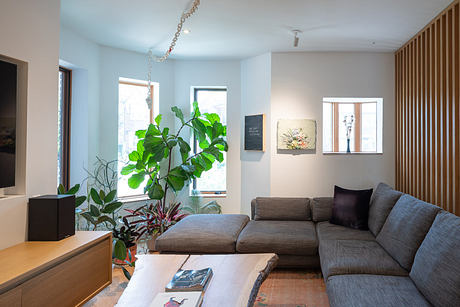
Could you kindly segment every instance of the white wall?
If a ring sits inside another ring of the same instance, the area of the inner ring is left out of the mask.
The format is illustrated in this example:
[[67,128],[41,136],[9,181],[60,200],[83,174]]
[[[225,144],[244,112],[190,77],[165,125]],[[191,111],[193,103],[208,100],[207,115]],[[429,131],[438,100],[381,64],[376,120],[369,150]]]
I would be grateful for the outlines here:
[[[207,201],[216,200],[222,207],[224,213],[240,213],[241,188],[240,147],[240,102],[241,96],[240,61],[175,61],[175,104],[184,110],[185,115],[190,113],[190,88],[193,86],[223,86],[227,87],[227,138],[229,149],[227,156],[227,195],[225,198],[211,199],[207,198],[202,201]],[[187,201],[188,189],[184,189],[180,195],[179,199],[183,201]]]
[[[100,133],[99,144],[99,153],[100,157],[109,161],[117,159],[118,135],[118,83],[120,77],[142,80],[147,80],[148,68],[148,63],[146,55],[138,53],[108,47],[100,46],[100,98],[99,103],[100,107],[99,124]],[[169,107],[174,100],[174,61],[169,61],[165,63],[154,63],[152,71],[152,81],[160,84],[159,92],[160,106],[160,114],[169,113]],[[171,118],[166,117],[164,121],[169,122]]]
[[[74,185],[78,183],[82,183],[87,176],[86,169],[95,162],[95,155],[99,150],[99,81],[100,77],[99,70],[99,46],[95,43],[88,40],[82,37],[61,25],[60,46],[60,64],[65,67],[72,70],[71,125],[70,164],[70,186]],[[82,191],[86,190],[84,185]]]
[[[241,207],[240,211],[245,214],[250,215],[250,203],[253,198],[260,196],[270,196],[270,162],[271,142],[270,135],[271,111],[270,107],[271,87],[271,53],[258,56],[241,61],[241,112],[240,119],[241,132],[240,137],[241,151],[240,155],[241,161]],[[265,127],[266,133],[265,139],[266,145],[266,152],[250,151],[244,151],[244,117],[248,115],[256,115],[258,114],[266,114],[266,120]]]
[[[390,185],[394,184],[394,77],[394,54],[364,53],[273,53],[272,58],[271,127],[271,196],[331,196],[334,184],[348,188],[365,188],[374,186],[382,180]],[[384,146],[382,155],[322,155],[322,97],[380,97],[384,99]],[[294,155],[276,153],[276,131],[277,121],[284,118],[305,118],[317,120],[317,148],[315,154]]]
[[39,194],[55,193],[57,184],[56,172],[57,168],[57,115],[59,32],[59,20],[60,0],[43,1],[23,0],[2,0],[0,12],[0,54],[9,57],[28,62],[27,115],[26,123],[18,123],[26,126],[27,140],[25,152],[26,161],[25,196],[9,197],[0,200],[0,249],[25,241],[26,233],[27,198]]

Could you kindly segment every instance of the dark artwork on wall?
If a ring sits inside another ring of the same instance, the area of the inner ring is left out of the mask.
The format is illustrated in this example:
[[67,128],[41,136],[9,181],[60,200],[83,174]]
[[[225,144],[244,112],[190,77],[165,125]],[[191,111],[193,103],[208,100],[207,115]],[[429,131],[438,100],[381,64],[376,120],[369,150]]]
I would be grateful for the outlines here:
[[257,115],[245,116],[245,125],[244,146],[244,150],[262,151],[266,150],[265,149],[265,140],[264,136],[265,132],[265,115],[263,114]]

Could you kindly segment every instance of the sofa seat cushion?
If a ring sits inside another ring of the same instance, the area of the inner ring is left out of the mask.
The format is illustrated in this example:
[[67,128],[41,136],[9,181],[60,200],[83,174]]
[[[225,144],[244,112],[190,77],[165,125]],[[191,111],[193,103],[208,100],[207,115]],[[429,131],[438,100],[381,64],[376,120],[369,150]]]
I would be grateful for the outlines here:
[[275,253],[281,255],[317,255],[318,251],[318,246],[315,229],[313,222],[307,221],[250,221],[240,234],[237,244],[237,252],[244,253]]
[[411,278],[422,293],[434,306],[460,306],[460,217],[454,215],[444,211],[438,214],[433,224],[417,252],[414,261],[410,275]]
[[316,228],[318,236],[318,239],[320,242],[324,240],[375,240],[375,238],[370,231],[366,230],[359,230],[353,229],[338,225],[332,224],[326,221],[327,222],[323,222],[317,223]]
[[390,275],[401,276],[407,276],[408,272],[403,269],[376,241],[352,240],[326,240],[320,241],[319,252],[323,276],[326,281],[328,277],[336,275],[357,274]]
[[246,215],[232,214],[227,214],[223,215],[217,214],[198,214],[188,216],[176,224],[156,239],[155,247],[158,251],[163,252],[188,253],[236,253],[236,241],[241,231],[248,222],[250,218]]
[[431,306],[430,304],[417,289],[409,277],[395,276],[371,275],[339,275],[328,278],[326,285],[329,302],[331,307],[367,307],[371,306],[388,307],[398,307],[402,306],[407,307],[418,307]]
[[376,236],[378,235],[392,209],[403,193],[392,189],[391,187],[383,183],[380,183],[375,190],[372,196],[370,204],[368,222],[368,226],[370,231]]
[[377,240],[382,247],[406,270],[410,271],[416,253],[432,224],[440,208],[405,194],[399,198],[389,215],[382,229],[378,235]]

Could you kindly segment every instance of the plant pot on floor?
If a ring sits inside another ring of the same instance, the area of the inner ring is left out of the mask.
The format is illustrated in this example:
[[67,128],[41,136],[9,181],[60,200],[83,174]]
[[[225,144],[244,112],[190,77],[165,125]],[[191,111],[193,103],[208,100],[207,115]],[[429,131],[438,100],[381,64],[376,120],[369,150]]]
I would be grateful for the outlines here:
[[159,234],[155,234],[155,235],[150,236],[148,240],[147,241],[147,246],[148,250],[152,252],[156,252],[157,250],[155,248],[155,244],[156,240],[159,236]]
[[114,263],[119,265],[123,265],[128,264],[124,261],[133,262],[136,260],[137,244],[133,246],[132,246],[129,248],[127,248],[127,255],[125,261],[120,260],[115,258],[114,261]]

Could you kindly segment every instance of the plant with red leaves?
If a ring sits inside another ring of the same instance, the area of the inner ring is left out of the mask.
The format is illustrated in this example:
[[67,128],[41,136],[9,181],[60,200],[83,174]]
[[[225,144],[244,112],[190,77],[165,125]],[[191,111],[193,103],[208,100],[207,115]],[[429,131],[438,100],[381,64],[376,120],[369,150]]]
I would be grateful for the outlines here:
[[159,201],[155,204],[145,205],[134,210],[128,209],[124,209],[131,214],[125,217],[132,218],[129,225],[135,225],[138,233],[137,240],[139,240],[144,234],[153,235],[157,234],[160,235],[187,215],[180,212],[180,203],[172,203],[169,205],[163,205],[163,201]]

